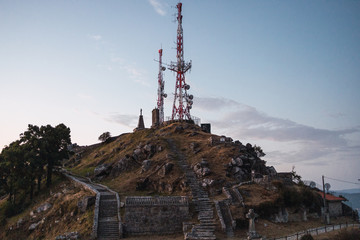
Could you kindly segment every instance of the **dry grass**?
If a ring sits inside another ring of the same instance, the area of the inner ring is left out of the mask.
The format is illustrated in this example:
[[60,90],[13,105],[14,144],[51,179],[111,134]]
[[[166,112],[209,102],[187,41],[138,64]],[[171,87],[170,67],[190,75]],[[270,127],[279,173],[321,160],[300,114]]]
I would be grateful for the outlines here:
[[[7,219],[7,225],[0,227],[0,239],[55,239],[56,236],[69,232],[76,231],[80,233],[85,239],[89,237],[92,231],[93,215],[94,208],[93,207],[84,213],[80,213],[77,208],[78,200],[85,196],[93,195],[93,193],[76,186],[71,182],[67,180],[62,180],[51,188],[50,192],[37,196],[34,200],[33,204],[20,214]],[[49,203],[53,206],[49,210],[39,213],[35,212],[37,208],[44,203]],[[31,231],[28,230],[31,224],[41,222],[35,230]],[[23,223],[17,228],[17,222],[21,219],[23,219]],[[30,215],[30,212],[34,212],[33,216]]]

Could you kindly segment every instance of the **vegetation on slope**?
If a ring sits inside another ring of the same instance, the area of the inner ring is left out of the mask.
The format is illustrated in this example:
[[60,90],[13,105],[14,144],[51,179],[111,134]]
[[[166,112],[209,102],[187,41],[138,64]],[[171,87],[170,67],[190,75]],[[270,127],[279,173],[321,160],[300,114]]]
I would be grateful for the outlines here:
[[[67,232],[77,232],[81,234],[82,239],[89,239],[91,234],[94,214],[94,205],[84,212],[80,212],[78,205],[78,201],[84,197],[95,195],[79,186],[75,186],[72,182],[59,175],[55,174],[53,181],[53,185],[48,189],[35,196],[32,202],[19,214],[9,217],[7,214],[9,203],[6,199],[0,200],[0,216],[1,220],[0,229],[0,239],[55,239],[56,236],[65,234]],[[47,204],[47,209],[43,211],[39,210]],[[37,226],[31,231],[31,225]]]

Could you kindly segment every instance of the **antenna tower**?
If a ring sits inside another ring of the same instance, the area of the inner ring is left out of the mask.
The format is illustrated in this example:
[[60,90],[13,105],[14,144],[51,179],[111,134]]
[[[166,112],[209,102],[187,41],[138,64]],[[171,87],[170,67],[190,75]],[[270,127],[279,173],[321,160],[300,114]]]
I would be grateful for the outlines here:
[[178,10],[177,17],[178,24],[177,33],[177,62],[171,62],[170,67],[169,65],[169,70],[176,72],[176,82],[175,89],[174,100],[171,119],[174,120],[176,119],[181,120],[187,120],[185,119],[191,120],[190,109],[192,108],[193,100],[193,95],[188,95],[186,91],[190,89],[190,85],[186,84],[185,79],[185,73],[191,69],[191,61],[186,63],[185,63],[184,59],[183,38],[182,17],[181,13],[182,9],[182,4],[180,1],[176,6]]
[[162,66],[162,53],[163,49],[160,49],[159,52],[159,64],[158,83],[158,95],[157,106],[159,110],[159,124],[162,124],[164,121],[164,98],[168,97],[166,93],[164,93],[164,87],[165,83],[163,79],[163,71],[167,70],[166,69],[166,68]]

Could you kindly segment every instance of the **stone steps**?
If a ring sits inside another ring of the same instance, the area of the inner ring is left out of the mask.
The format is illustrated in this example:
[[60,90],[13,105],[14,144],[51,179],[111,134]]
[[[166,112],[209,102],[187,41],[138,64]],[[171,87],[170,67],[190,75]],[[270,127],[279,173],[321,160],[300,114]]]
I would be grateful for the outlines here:
[[198,213],[198,219],[200,223],[193,226],[192,230],[184,236],[186,240],[215,240],[216,238],[215,233],[214,235],[215,227],[213,209],[213,204],[210,200],[207,192],[201,185],[199,180],[194,172],[189,166],[185,160],[184,156],[176,147],[172,140],[168,139],[169,146],[172,152],[169,156],[178,161],[178,164],[184,172],[187,181],[190,188],[192,197],[195,204],[195,209]]
[[102,240],[116,240],[120,239],[119,225],[120,223],[118,217],[118,205],[116,195],[105,188],[100,188],[99,186],[98,190],[100,193],[99,211],[97,239]]

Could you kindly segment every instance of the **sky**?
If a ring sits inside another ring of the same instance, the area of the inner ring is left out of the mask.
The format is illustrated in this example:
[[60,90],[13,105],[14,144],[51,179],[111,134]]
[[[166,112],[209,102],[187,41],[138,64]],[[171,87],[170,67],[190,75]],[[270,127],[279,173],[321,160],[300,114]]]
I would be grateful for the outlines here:
[[[186,81],[191,87],[188,92],[194,96],[194,104],[190,114],[201,119],[202,123],[211,123],[212,133],[229,136],[242,142],[261,146],[266,154],[267,165],[273,165],[279,172],[295,170],[305,180],[312,180],[320,184],[322,174],[331,185],[331,190],[359,188],[360,166],[360,1],[351,0],[341,1],[330,0],[326,1],[221,0],[183,0],[184,57],[186,61],[192,61],[192,70],[186,74]],[[0,0],[0,148],[18,139],[20,134],[26,130],[28,124],[42,125],[63,123],[71,129],[72,142],[84,145],[96,144],[101,133],[108,131],[114,136],[131,131],[136,127],[139,114],[142,107],[146,127],[151,126],[151,110],[156,107],[158,66],[158,50],[163,47],[163,61],[168,64],[176,60],[176,0],[109,0],[105,1],[65,0],[54,1],[42,0]],[[175,87],[175,74],[167,69],[164,73],[165,92],[169,95],[165,102],[165,115],[170,117]],[[341,182],[333,179],[344,180],[352,183]]]

